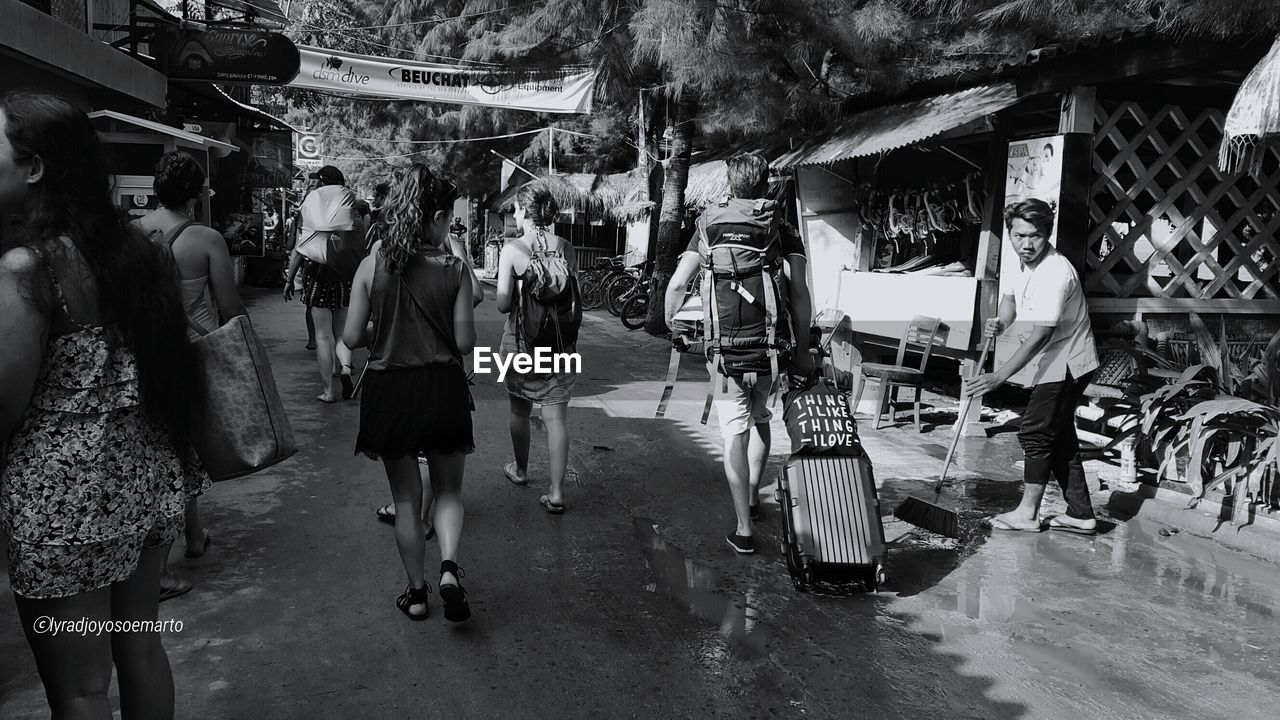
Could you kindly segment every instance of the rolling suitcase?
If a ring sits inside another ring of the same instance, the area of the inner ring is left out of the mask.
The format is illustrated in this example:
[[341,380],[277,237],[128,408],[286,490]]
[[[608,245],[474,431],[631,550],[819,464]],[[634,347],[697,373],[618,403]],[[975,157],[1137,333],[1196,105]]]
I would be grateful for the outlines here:
[[777,493],[783,524],[783,555],[796,588],[802,592],[816,582],[859,582],[869,591],[877,591],[885,581],[886,543],[871,463],[865,454],[853,455],[792,455],[778,480]]

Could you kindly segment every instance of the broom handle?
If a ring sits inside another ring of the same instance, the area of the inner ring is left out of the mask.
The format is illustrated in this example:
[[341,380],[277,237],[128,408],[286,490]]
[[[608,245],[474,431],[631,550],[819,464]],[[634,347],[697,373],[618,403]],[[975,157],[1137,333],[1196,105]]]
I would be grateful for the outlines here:
[[[947,473],[952,462],[957,448],[959,439],[962,435],[972,398],[965,398],[963,392],[959,414],[958,422],[953,432],[953,437],[945,459],[943,468],[939,478],[934,487],[935,495],[940,494],[946,479]],[[986,359],[993,342],[995,336],[988,336],[985,341],[977,367],[978,374],[983,371]]]

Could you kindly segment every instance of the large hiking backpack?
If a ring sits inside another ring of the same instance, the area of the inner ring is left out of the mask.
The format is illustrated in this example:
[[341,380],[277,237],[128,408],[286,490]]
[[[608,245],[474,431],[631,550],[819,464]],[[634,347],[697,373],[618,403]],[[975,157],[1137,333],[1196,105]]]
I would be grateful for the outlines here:
[[697,228],[702,269],[703,338],[707,355],[722,375],[754,381],[757,375],[769,374],[775,383],[790,361],[791,337],[787,315],[787,295],[781,250],[779,208],[775,201],[726,198],[704,211]]
[[539,230],[534,242],[528,266],[522,278],[516,308],[517,345],[520,352],[531,352],[537,348],[547,348],[554,352],[562,352],[575,345],[582,320],[582,310],[576,277],[571,272],[561,251],[549,251],[544,232]]

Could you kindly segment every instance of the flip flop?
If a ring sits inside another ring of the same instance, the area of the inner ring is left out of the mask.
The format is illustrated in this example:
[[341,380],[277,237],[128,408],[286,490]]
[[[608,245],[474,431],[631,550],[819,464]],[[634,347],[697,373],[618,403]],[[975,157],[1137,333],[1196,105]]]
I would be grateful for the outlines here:
[[184,553],[184,557],[189,558],[198,558],[205,555],[211,543],[211,535],[206,529],[203,531],[204,535],[204,539],[201,547],[197,549],[191,548],[187,548]]
[[335,399],[327,399],[323,393],[316,397],[317,401],[326,404],[333,404],[337,402]]
[[993,517],[983,521],[985,525],[993,530],[1011,532],[1018,532],[1039,533],[1043,532],[1043,526],[1039,525],[1032,527],[1020,527],[1010,524],[1006,521]]
[[539,505],[543,507],[548,514],[562,514],[566,508],[563,503],[552,503],[548,495],[542,495],[539,499]]
[[345,400],[350,400],[354,394],[354,385],[351,374],[346,368],[340,375],[341,397]]
[[159,601],[161,602],[175,598],[188,593],[193,587],[192,583],[182,578],[174,578],[172,584],[165,586],[162,581],[159,596]]
[[517,465],[514,461],[505,465],[503,469],[505,477],[513,484],[519,486],[524,486],[528,484],[528,478],[520,478],[517,472]]
[[1056,517],[1051,519],[1048,524],[1050,530],[1074,534],[1084,536],[1096,536],[1098,533],[1096,528],[1084,528],[1076,527],[1059,522]]
[[[394,524],[396,515],[394,511],[394,503],[389,503],[375,510],[375,514],[378,520],[385,522],[389,524]],[[430,540],[435,537],[436,533],[433,523],[423,520],[426,527],[425,534],[425,540]]]

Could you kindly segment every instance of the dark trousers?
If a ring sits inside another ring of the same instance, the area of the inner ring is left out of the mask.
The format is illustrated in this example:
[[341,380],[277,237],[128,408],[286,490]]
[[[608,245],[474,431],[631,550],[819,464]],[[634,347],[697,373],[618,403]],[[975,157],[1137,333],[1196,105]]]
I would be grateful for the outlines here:
[[1094,516],[1079,450],[1079,443],[1075,426],[1075,410],[1094,372],[1090,372],[1079,378],[1073,378],[1069,372],[1064,381],[1039,384],[1033,388],[1018,436],[1025,458],[1024,481],[1028,484],[1047,485],[1051,474],[1059,484],[1067,504],[1067,516],[1078,519],[1090,519]]

